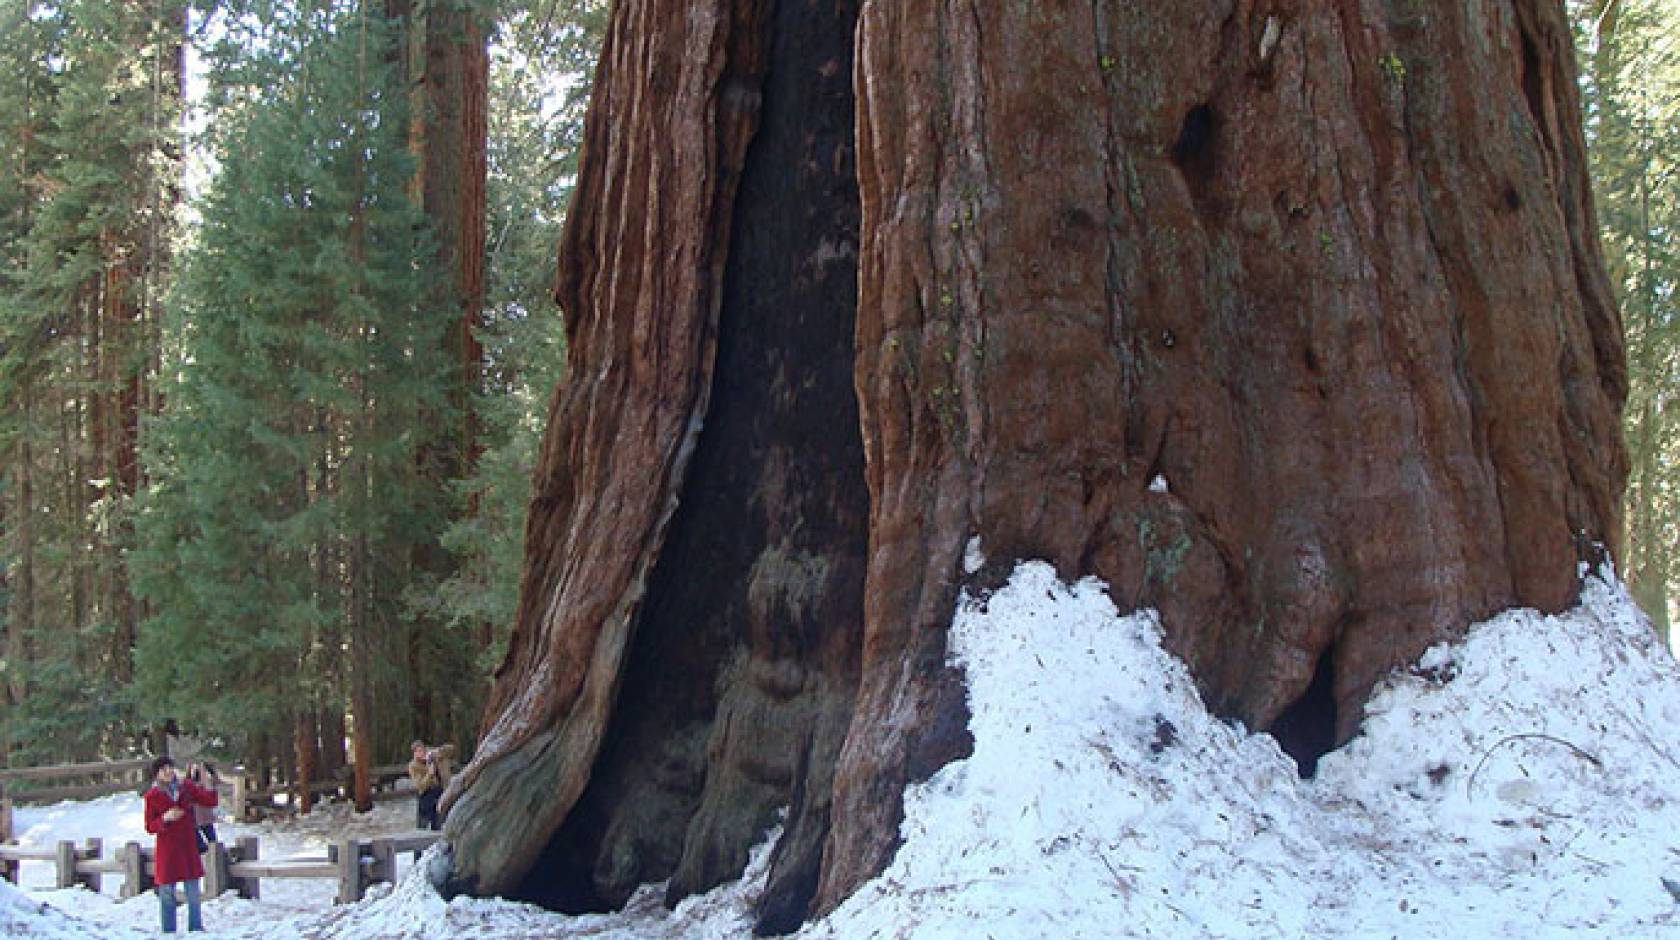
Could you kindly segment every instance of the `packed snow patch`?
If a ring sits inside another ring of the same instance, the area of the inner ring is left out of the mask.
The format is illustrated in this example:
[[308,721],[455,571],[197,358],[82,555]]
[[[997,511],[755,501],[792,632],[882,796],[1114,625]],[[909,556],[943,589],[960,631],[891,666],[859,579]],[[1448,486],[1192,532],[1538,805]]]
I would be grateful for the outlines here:
[[1396,676],[1370,703],[1363,735],[1322,762],[1316,780],[1304,781],[1273,741],[1208,714],[1182,664],[1164,652],[1154,613],[1119,616],[1097,581],[1062,585],[1048,565],[1032,563],[991,597],[964,597],[951,632],[952,657],[967,675],[976,752],[906,794],[903,847],[887,870],[805,935],[819,937],[1108,937],[1122,924],[1132,936],[1225,937],[1673,936],[1680,917],[1663,877],[1680,882],[1680,781],[1673,742],[1680,717],[1680,673],[1612,574],[1588,578],[1580,607],[1560,617],[1515,610],[1473,629],[1464,644],[1434,648],[1413,673]]
[[0,879],[0,936],[37,938],[35,940],[83,940],[90,937],[105,937],[115,939],[146,936],[141,932],[125,928],[109,929],[83,921],[58,909],[46,900],[31,894]]
[[[902,848],[886,871],[825,919],[800,931],[806,938],[1254,937],[1668,937],[1680,927],[1680,868],[1680,769],[1674,744],[1680,716],[1680,671],[1610,572],[1587,579],[1580,606],[1560,617],[1515,610],[1473,628],[1463,643],[1438,646],[1373,696],[1360,737],[1321,760],[1316,778],[1305,782],[1271,738],[1209,716],[1182,664],[1163,651],[1155,614],[1119,615],[1097,581],[1062,584],[1047,565],[1027,562],[996,594],[961,598],[950,637],[951,657],[966,674],[976,750],[906,793]],[[643,888],[621,912],[572,918],[506,901],[438,898],[420,865],[395,887],[378,889],[363,903],[305,917],[289,910],[258,933],[263,900],[211,917],[211,937],[400,938],[746,938],[776,833],[770,833],[739,881],[665,910],[659,885]],[[70,934],[34,898],[105,923],[151,924],[157,909],[148,897],[102,911],[79,891],[35,894],[8,935],[43,938],[121,935],[116,929]]]

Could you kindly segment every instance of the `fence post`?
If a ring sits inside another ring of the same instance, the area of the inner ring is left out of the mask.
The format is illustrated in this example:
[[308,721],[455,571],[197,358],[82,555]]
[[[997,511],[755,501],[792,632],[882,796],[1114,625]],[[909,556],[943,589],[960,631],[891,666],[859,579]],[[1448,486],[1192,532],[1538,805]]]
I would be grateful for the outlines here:
[[[103,880],[102,873],[96,869],[79,872],[76,878],[77,883],[81,884],[94,893],[101,893]],[[100,861],[103,853],[103,839],[98,837],[91,837],[86,840],[86,846],[80,854],[80,858],[95,862]]]
[[140,884],[144,878],[143,867],[140,856],[138,843],[130,841],[119,850],[119,858],[122,866],[124,879],[119,892],[121,897],[125,899],[134,897],[142,891]]
[[372,862],[369,874],[369,881],[394,884],[396,879],[396,853],[392,841],[388,838],[377,838],[372,841],[371,848]]
[[[6,795],[4,780],[0,780],[0,846],[13,842],[13,829],[12,802]],[[10,859],[0,859],[0,878],[15,884],[18,880],[18,862]]]
[[232,777],[231,815],[234,820],[240,822],[246,822],[247,798],[247,783],[245,773],[236,767]]
[[153,888],[153,876],[147,869],[146,852],[138,842],[131,841],[124,845],[120,854],[123,870],[124,880],[120,893],[122,898],[132,898]]
[[[238,838],[236,844],[237,860],[253,862],[260,858],[260,844],[257,837],[246,836]],[[239,897],[253,900],[260,899],[260,879],[255,877],[233,879]]]
[[339,869],[339,887],[335,903],[342,904],[354,903],[360,900],[363,892],[363,883],[360,841],[355,839],[345,839],[338,844],[336,861]]
[[227,890],[229,885],[229,876],[228,867],[229,863],[227,847],[217,840],[208,844],[205,868],[205,893],[207,897],[212,898],[219,896]]
[[67,840],[61,840],[57,843],[55,860],[57,870],[56,875],[56,888],[61,889],[69,888],[74,886],[76,876],[75,867],[77,851],[74,842]]

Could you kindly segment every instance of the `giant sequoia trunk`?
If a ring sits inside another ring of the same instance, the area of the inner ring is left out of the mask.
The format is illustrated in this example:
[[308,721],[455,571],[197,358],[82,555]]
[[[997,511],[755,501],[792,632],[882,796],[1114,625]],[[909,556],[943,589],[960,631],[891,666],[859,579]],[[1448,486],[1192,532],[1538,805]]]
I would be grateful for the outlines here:
[[[1213,709],[1278,733],[1304,768],[1356,729],[1360,705],[1379,676],[1473,621],[1514,603],[1558,610],[1576,595],[1578,563],[1614,537],[1625,460],[1616,429],[1625,383],[1620,330],[1595,240],[1566,21],[1557,4],[999,3],[618,0],[601,66],[559,285],[574,357],[544,440],[519,619],[489,707],[481,750],[451,790],[452,887],[586,909],[619,903],[635,883],[669,878],[673,898],[735,875],[778,806],[790,807],[761,910],[761,928],[782,929],[834,904],[883,867],[896,845],[903,787],[966,750],[962,681],[945,664],[945,634],[960,586],[994,583],[1021,557],[1106,579],[1120,608],[1155,606]],[[962,560],[971,537],[993,561],[970,573]]]

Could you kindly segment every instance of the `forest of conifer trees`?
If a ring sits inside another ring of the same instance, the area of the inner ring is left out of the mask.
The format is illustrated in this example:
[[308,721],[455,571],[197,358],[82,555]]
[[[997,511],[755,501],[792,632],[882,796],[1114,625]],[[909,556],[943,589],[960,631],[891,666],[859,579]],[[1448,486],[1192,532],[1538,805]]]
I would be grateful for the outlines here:
[[146,751],[166,721],[256,769],[286,778],[329,775],[357,753],[376,763],[397,759],[413,736],[470,744],[518,587],[519,544],[538,426],[565,359],[561,326],[551,309],[552,261],[605,4],[596,2],[24,2],[0,2],[0,364],[0,607],[4,612],[0,745],[10,766]]
[[[607,0],[0,0],[0,479],[0,750],[8,767],[143,753],[166,721],[254,767],[288,779],[395,760],[414,736],[471,746],[517,603],[531,468],[551,393],[564,376],[565,336],[550,299],[554,262]],[[1680,275],[1680,11],[1672,0],[1572,1],[1602,242],[1628,336],[1626,577],[1657,622],[1667,627],[1680,536],[1680,336],[1675,291]]]

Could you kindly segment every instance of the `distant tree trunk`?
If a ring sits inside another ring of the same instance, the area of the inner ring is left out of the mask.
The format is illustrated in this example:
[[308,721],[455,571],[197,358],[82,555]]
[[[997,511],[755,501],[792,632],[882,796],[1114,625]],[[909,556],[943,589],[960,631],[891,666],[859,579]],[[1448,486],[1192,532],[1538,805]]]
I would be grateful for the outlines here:
[[451,361],[458,370],[452,401],[460,424],[443,436],[445,451],[434,456],[445,479],[469,476],[479,449],[471,399],[481,379],[483,350],[474,332],[482,326],[485,284],[488,81],[488,48],[485,18],[474,2],[446,3],[386,0],[387,16],[403,24],[409,37],[404,46],[402,68],[411,92],[410,147],[419,161],[413,184],[437,239],[439,268],[445,273],[446,308],[455,319],[445,336]]
[[317,723],[320,729],[321,750],[320,755],[320,774],[323,779],[337,779],[346,764],[345,744],[346,730],[345,716],[342,707],[329,707],[321,710],[317,716]]
[[1669,634],[1667,575],[1664,562],[1672,549],[1663,536],[1663,517],[1657,506],[1658,467],[1664,426],[1657,413],[1657,403],[1649,393],[1639,397],[1637,412],[1630,423],[1629,432],[1633,461],[1629,499],[1629,520],[1625,541],[1624,561],[1629,589],[1642,608],[1651,618],[1654,626],[1666,644]]
[[375,759],[374,734],[373,654],[372,647],[374,643],[368,618],[365,614],[366,603],[364,593],[368,561],[365,550],[365,536],[356,536],[349,563],[350,601],[354,612],[350,621],[351,680],[350,685],[351,729],[351,758],[353,765],[352,795],[355,808],[359,813],[372,810],[371,768]]
[[294,745],[299,793],[298,811],[306,816],[313,808],[313,795],[311,784],[317,777],[317,757],[316,730],[313,713],[306,711],[299,714],[295,722]]
[[[451,890],[509,893],[579,910],[619,904],[634,883],[670,877],[672,898],[735,876],[778,805],[792,805],[759,911],[760,930],[784,930],[838,902],[887,863],[897,845],[903,789],[969,749],[961,680],[945,663],[946,634],[960,587],[996,585],[1022,557],[1105,579],[1120,608],[1155,607],[1215,711],[1277,732],[1304,771],[1357,728],[1361,705],[1381,675],[1505,606],[1566,607],[1578,593],[1577,567],[1615,540],[1626,460],[1617,425],[1626,382],[1621,336],[1594,230],[1568,31],[1561,8],[1536,0],[1500,5],[978,4],[620,0],[601,61],[558,283],[573,358],[543,442],[518,621],[489,703],[479,752],[450,789]],[[962,562],[971,538],[992,562],[970,573]]]
[[16,563],[8,571],[8,588],[10,592],[6,610],[7,641],[6,658],[12,666],[7,670],[6,685],[9,707],[22,705],[28,690],[28,674],[34,658],[32,650],[36,615],[36,498],[34,480],[34,450],[30,442],[33,409],[30,388],[26,385],[20,398],[24,430],[14,446],[15,462],[12,468],[15,490],[12,500],[10,549],[16,556]]
[[[454,425],[438,429],[420,452],[421,472],[441,490],[451,481],[472,477],[481,449],[473,399],[483,380],[483,351],[476,332],[484,325],[489,65],[486,10],[481,0],[445,3],[416,0],[386,0],[386,15],[406,25],[407,36],[401,68],[409,83],[411,103],[410,148],[419,162],[413,184],[437,242],[439,271],[445,272],[439,308],[453,319],[444,336],[445,354],[455,372],[449,398]],[[407,689],[414,734],[432,739],[446,724],[428,684],[414,680]],[[453,564],[441,545],[428,544],[418,547],[415,565],[442,580]],[[410,677],[422,676],[425,624],[415,624],[410,635]],[[477,505],[475,496],[469,500],[469,513]]]

